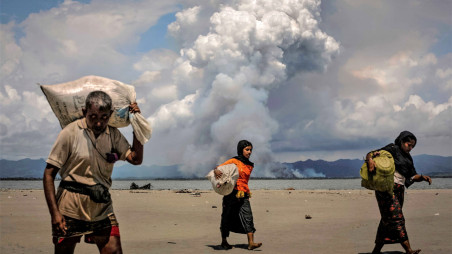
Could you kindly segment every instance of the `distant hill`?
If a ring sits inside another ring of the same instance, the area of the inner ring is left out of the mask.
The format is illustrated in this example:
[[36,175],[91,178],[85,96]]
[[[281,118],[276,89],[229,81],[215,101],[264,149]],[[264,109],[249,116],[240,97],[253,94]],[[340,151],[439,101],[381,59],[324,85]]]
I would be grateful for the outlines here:
[[16,161],[1,159],[0,162],[0,178],[42,178],[44,169],[47,163],[42,159],[35,160],[33,159],[24,159]]
[[[292,163],[285,163],[277,164],[271,171],[275,178],[350,178],[359,177],[359,169],[364,161],[357,159],[343,159],[330,162],[322,160],[312,160],[300,161]],[[183,174],[178,169],[178,165],[168,166],[159,166],[155,165],[149,166],[134,166],[127,163],[118,163],[115,167],[112,177],[114,179],[144,179],[167,178],[183,178]],[[0,178],[42,178],[44,169],[46,165],[45,161],[42,159],[35,160],[31,159],[25,159],[14,161],[1,159],[0,162]],[[431,155],[418,155],[413,157],[417,172],[435,177],[452,177],[452,156],[447,157]],[[258,171],[256,171],[255,177],[259,177]]]
[[448,157],[429,155],[420,155],[416,156],[413,156],[414,164],[418,173],[420,173],[432,176],[452,176],[452,157]]
[[[125,163],[118,163],[118,165],[114,167],[112,178],[116,179],[121,178],[180,178],[181,174],[179,173],[177,165],[171,166],[136,166]],[[0,178],[4,179],[7,178],[42,178],[46,163],[44,159],[30,159],[26,159],[18,160],[17,161],[1,159],[0,162]]]
[[300,161],[293,163],[284,163],[287,165],[291,166],[299,172],[307,172],[309,177],[309,172],[322,173],[325,177],[330,178],[344,178],[359,177],[359,170],[363,164],[363,160],[353,159],[342,159],[330,162],[322,160],[312,160]]
[[[301,172],[306,177],[319,177],[318,174],[323,174],[327,178],[347,178],[360,177],[359,170],[364,162],[363,160],[355,159],[342,159],[330,162],[322,160],[313,161],[313,160],[300,161],[292,163],[284,163],[287,167],[291,168],[297,172]],[[452,156],[447,157],[431,155],[417,155],[413,156],[414,164],[416,169],[419,174],[423,174],[440,177],[441,176],[452,176]]]

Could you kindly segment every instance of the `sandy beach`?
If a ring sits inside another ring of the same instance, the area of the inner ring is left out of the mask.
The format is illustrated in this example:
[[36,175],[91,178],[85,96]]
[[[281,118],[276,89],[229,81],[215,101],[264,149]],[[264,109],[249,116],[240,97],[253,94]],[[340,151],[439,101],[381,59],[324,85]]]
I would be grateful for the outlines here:
[[[254,251],[264,253],[311,253],[315,254],[330,253],[351,253],[362,254],[371,252],[380,216],[373,191],[364,190],[308,190],[254,190],[251,201],[256,229],[255,240],[263,243],[263,247]],[[250,253],[246,248],[246,236],[232,233],[229,242],[236,248],[226,251],[222,250],[219,245],[221,239],[219,229],[221,210],[221,196],[211,191],[195,191],[191,193],[178,193],[172,190],[153,190],[147,191],[113,190],[114,209],[120,224],[121,239],[124,253]],[[42,190],[1,190],[0,195],[0,253],[53,253],[53,246],[51,242],[50,219]],[[408,190],[405,199],[404,210],[408,234],[413,248],[421,248],[423,253],[445,254],[452,253],[452,189],[440,190]],[[86,244],[82,241],[77,247],[75,253],[98,253],[95,245]],[[402,247],[398,244],[384,246],[383,253],[403,253]],[[305,215],[310,215],[312,219],[306,219]]]

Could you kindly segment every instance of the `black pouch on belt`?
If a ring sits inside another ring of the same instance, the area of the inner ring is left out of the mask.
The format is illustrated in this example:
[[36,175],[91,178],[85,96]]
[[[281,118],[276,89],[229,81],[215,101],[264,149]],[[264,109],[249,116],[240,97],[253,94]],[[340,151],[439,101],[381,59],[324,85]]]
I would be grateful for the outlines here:
[[61,181],[59,187],[63,188],[69,191],[86,195],[89,195],[92,200],[97,203],[107,203],[111,201],[111,196],[108,190],[108,188],[99,183],[95,185],[87,185],[75,182],[69,181]]

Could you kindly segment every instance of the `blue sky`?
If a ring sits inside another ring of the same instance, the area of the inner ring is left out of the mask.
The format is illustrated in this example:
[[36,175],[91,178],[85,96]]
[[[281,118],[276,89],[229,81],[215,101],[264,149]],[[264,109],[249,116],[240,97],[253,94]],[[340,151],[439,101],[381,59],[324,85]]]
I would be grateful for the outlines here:
[[64,1],[37,1],[19,0],[14,1],[0,1],[1,19],[1,24],[5,24],[11,21],[14,21],[19,23],[26,19],[30,13],[36,13],[42,11],[48,10],[54,7],[59,3]]
[[[71,81],[87,75],[96,75],[118,80],[134,86],[144,115],[153,127],[153,138],[145,145],[146,157],[145,164],[185,164],[187,172],[196,173],[198,168],[206,167],[234,154],[236,142],[244,137],[255,142],[254,160],[261,165],[271,161],[291,161],[311,159],[361,158],[366,151],[381,147],[392,141],[403,130],[410,130],[418,136],[419,143],[413,153],[452,156],[452,85],[450,12],[452,5],[449,1],[416,2],[412,1],[296,1],[263,1],[255,5],[232,1],[172,1],[158,2],[142,0],[109,1],[105,0],[81,1],[18,1],[1,1],[1,41],[0,105],[4,109],[0,116],[1,157],[7,159],[46,158],[59,130],[58,122],[36,83],[55,84]],[[130,140],[132,128],[124,128],[123,132]]]
[[176,50],[176,45],[174,45],[174,42],[171,37],[167,35],[167,26],[171,23],[175,21],[175,13],[169,13],[159,18],[157,24],[149,29],[149,30],[142,34],[138,49],[139,52],[146,52],[151,50],[155,48],[165,48],[173,50]]
[[[26,19],[31,13],[38,13],[41,11],[47,11],[52,8],[56,7],[64,1],[60,0],[42,0],[38,1],[22,0],[16,0],[12,1],[1,1],[0,4],[1,15],[0,16],[2,24],[6,24],[12,21],[16,23],[20,23]],[[166,35],[168,25],[175,21],[175,12],[166,14],[159,18],[158,22],[141,35],[141,40],[137,49],[138,52],[146,52],[154,48],[166,48],[174,50],[177,48],[171,38]],[[89,4],[91,0],[81,0],[77,2]]]

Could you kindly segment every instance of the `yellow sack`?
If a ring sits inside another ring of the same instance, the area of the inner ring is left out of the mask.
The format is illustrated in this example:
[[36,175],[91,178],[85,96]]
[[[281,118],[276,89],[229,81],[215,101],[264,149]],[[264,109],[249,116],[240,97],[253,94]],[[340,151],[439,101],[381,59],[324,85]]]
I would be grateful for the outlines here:
[[362,166],[360,170],[360,174],[362,179],[361,186],[368,189],[380,191],[387,192],[392,195],[393,194],[394,176],[395,169],[394,160],[392,156],[389,152],[384,150],[380,150],[379,155],[373,158],[376,165],[376,170],[371,173],[368,170],[366,161]]
[[246,192],[242,191],[239,190],[236,195],[237,198],[244,198],[245,197],[245,193]]

